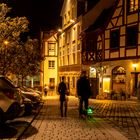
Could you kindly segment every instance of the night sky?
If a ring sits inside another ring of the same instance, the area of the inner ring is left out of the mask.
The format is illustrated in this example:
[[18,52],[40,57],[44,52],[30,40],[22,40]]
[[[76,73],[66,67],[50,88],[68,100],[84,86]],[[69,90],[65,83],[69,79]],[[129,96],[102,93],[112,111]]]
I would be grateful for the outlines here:
[[39,31],[40,29],[51,30],[49,29],[59,28],[60,25],[61,27],[61,21],[60,14],[63,2],[63,0],[0,0],[1,3],[5,3],[10,7],[12,7],[12,11],[10,13],[11,15],[9,16],[17,16],[21,17],[22,16],[26,16],[30,23],[29,26],[30,32],[30,36],[37,37],[38,37]]

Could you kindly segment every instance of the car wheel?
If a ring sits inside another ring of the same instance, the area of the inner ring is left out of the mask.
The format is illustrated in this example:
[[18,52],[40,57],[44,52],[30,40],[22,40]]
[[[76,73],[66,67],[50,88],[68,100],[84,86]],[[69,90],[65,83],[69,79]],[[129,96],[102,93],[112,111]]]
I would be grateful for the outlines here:
[[20,112],[20,105],[17,103],[13,103],[10,107],[7,112],[8,117],[9,115],[8,119],[12,119],[11,120],[18,116]]
[[25,111],[24,115],[30,115],[31,114],[33,109],[33,105],[29,103],[26,103],[25,106]]

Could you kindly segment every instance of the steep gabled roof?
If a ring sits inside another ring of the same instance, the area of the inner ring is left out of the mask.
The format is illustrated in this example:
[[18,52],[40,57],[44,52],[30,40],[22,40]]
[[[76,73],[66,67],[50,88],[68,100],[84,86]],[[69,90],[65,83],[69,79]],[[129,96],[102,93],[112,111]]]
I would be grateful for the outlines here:
[[100,0],[94,7],[83,16],[82,21],[82,27],[83,31],[85,31],[96,22],[97,18],[99,22],[99,19],[103,16],[99,16],[105,12],[103,11],[109,11],[107,10],[112,8],[110,7],[113,7],[115,5],[116,1],[120,1],[118,0]]
[[93,31],[97,31],[97,29],[100,29],[100,31],[104,29],[112,16],[112,15],[114,12],[116,5],[117,7],[118,1],[119,0],[116,0],[115,4],[111,6],[106,9],[103,9],[103,10],[100,14],[95,21],[96,22],[94,22],[84,31],[86,32]]
[[108,20],[111,14],[113,7],[112,7],[108,9],[104,9],[96,20],[92,25],[90,25],[86,31],[91,31],[95,30],[99,28],[103,28],[106,23]]

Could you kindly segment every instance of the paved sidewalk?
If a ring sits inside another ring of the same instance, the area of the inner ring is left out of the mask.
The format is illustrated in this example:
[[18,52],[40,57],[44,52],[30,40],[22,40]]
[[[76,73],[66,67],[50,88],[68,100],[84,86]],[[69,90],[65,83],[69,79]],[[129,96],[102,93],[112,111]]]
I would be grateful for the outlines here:
[[115,126],[112,127],[116,127],[120,129],[125,135],[126,136],[131,140],[140,140],[140,102],[136,100],[134,101],[125,101],[107,100],[92,100],[91,98],[90,103],[90,105],[93,105],[95,111],[97,116],[101,118],[103,118],[107,121],[108,119],[108,123],[112,123],[110,124]]
[[123,134],[123,133],[109,124],[103,119],[96,117],[96,116],[90,119],[84,120],[80,119],[78,116],[78,99],[74,97],[69,97],[68,108],[68,116],[66,117],[60,117],[59,106],[59,100],[57,96],[56,96],[52,98],[50,97],[46,97],[44,106],[39,114],[28,129],[21,138],[21,139],[28,140],[129,140]]

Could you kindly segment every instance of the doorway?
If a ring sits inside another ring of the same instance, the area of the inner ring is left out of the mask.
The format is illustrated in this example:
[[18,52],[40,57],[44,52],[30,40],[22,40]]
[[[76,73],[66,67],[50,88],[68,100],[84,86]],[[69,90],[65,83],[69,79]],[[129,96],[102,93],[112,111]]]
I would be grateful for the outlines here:
[[96,98],[97,94],[98,96],[99,90],[99,78],[90,78],[91,94],[91,98]]

